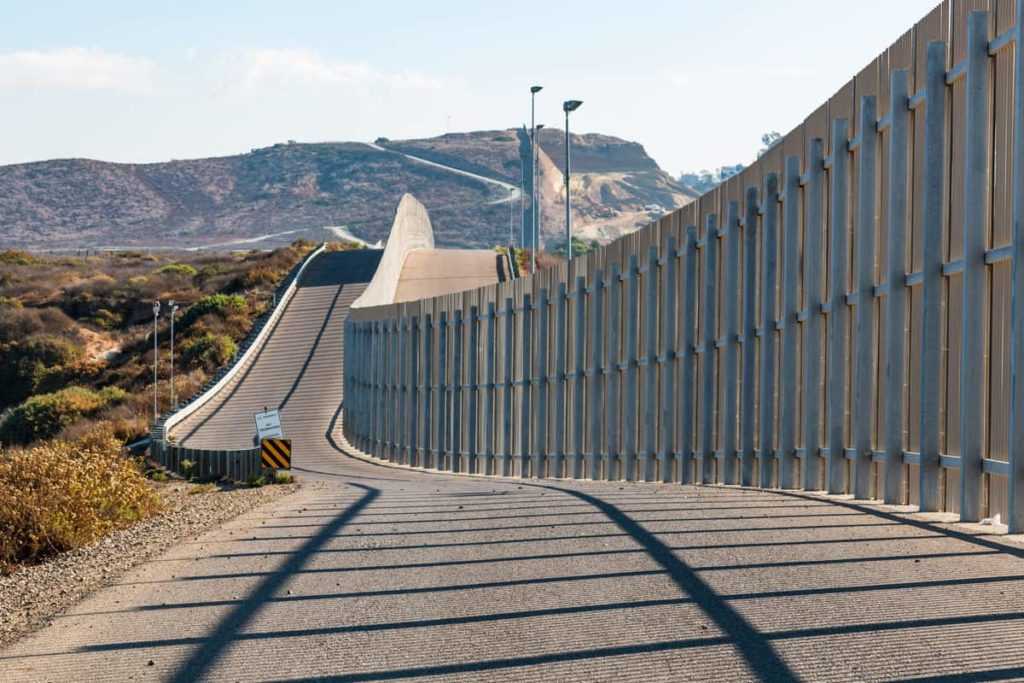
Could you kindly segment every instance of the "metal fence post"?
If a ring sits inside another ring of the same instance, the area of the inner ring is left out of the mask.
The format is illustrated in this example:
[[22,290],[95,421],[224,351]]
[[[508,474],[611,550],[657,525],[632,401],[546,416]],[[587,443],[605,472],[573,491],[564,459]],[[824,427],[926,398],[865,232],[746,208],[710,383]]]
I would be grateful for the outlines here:
[[709,214],[706,218],[706,226],[704,236],[704,304],[703,321],[704,327],[702,376],[701,427],[701,448],[699,453],[697,483],[710,483],[712,470],[712,460],[715,456],[714,431],[715,396],[715,353],[717,325],[717,243],[716,214]]
[[423,333],[423,356],[424,376],[423,383],[425,395],[423,405],[424,416],[423,421],[423,440],[421,449],[420,466],[426,468],[434,466],[434,455],[433,445],[434,435],[433,422],[434,418],[433,403],[435,395],[433,384],[433,346],[434,328],[431,314],[427,312],[424,316]]
[[513,367],[514,355],[514,303],[512,297],[505,298],[504,317],[504,382],[505,388],[503,406],[503,440],[501,470],[501,476],[510,476],[512,468],[513,407],[514,389]]
[[860,140],[858,153],[857,270],[854,292],[855,300],[855,343],[853,363],[853,389],[851,410],[854,456],[851,488],[855,499],[871,498],[872,443],[875,372],[874,360],[875,346],[875,315],[874,292],[876,214],[875,207],[875,190],[877,131],[876,101],[874,96],[862,96],[860,100],[860,117],[857,134]]
[[593,364],[589,416],[589,437],[588,478],[593,480],[598,478],[601,434],[601,408],[603,401],[603,333],[603,319],[604,315],[603,298],[604,279],[602,270],[597,270],[593,279],[590,304],[591,342]]
[[605,479],[609,481],[620,479],[623,475],[618,466],[621,455],[620,444],[620,412],[621,408],[620,391],[622,380],[620,361],[621,355],[621,340],[620,336],[621,322],[622,296],[621,270],[619,264],[615,263],[611,267],[609,282],[609,301],[607,359],[608,374],[605,421],[607,430],[606,435]]
[[680,470],[679,483],[690,483],[692,479],[692,468],[694,445],[694,435],[698,432],[695,411],[695,380],[697,299],[698,295],[697,286],[697,226],[691,225],[686,227],[686,235],[683,249],[684,269],[682,329],[681,391],[680,408],[681,418],[680,422],[681,432],[679,436]]
[[495,474],[495,411],[497,386],[496,381],[496,308],[494,302],[487,303],[486,356],[485,360],[486,386],[484,409],[485,428],[484,433],[484,461],[481,474]]
[[906,268],[906,250],[908,162],[907,149],[909,119],[907,71],[895,69],[890,75],[890,108],[888,190],[887,281],[888,291],[886,303],[885,399],[883,404],[886,415],[885,422],[884,503],[897,504],[902,502],[903,484],[904,414],[903,403],[906,368],[905,360],[906,310],[907,289],[905,280]]
[[989,91],[988,12],[972,11],[968,17],[967,45],[965,147],[963,242],[962,356],[960,366],[960,521],[978,521],[981,516],[982,494],[982,458],[985,412],[984,377],[985,341],[985,299],[988,274],[985,260],[987,225],[986,220],[990,162],[989,149]]
[[657,428],[658,406],[657,382],[658,378],[658,323],[657,303],[659,279],[658,248],[652,244],[648,250],[648,260],[644,286],[645,296],[644,306],[645,342],[646,351],[645,356],[646,368],[644,410],[644,446],[641,458],[641,465],[643,481],[649,482],[655,479],[654,465],[657,452],[658,433]]
[[555,345],[555,374],[557,383],[556,388],[554,418],[555,433],[554,454],[553,460],[549,467],[549,476],[560,478],[564,476],[566,445],[566,437],[568,378],[566,374],[567,296],[566,282],[558,285],[557,291]]
[[758,313],[758,187],[752,186],[746,189],[745,205],[743,214],[743,370],[742,389],[739,396],[740,404],[739,450],[740,456],[739,483],[745,486],[755,486],[754,469],[754,437],[757,420],[755,413],[757,401]]
[[450,413],[449,409],[450,389],[448,358],[448,312],[443,310],[440,314],[439,319],[438,354],[438,414],[437,447],[434,466],[435,469],[444,470],[446,466],[446,457],[450,450]]
[[845,447],[844,436],[845,414],[845,364],[848,309],[846,301],[848,236],[847,227],[847,175],[849,161],[847,119],[834,119],[832,126],[832,145],[830,175],[832,213],[830,227],[830,261],[828,329],[829,348],[828,357],[828,436],[827,489],[829,493],[845,493]]
[[395,446],[393,452],[393,459],[397,462],[402,463],[404,459],[406,439],[406,431],[408,423],[406,416],[406,403],[408,399],[408,393],[406,383],[406,320],[404,316],[400,316],[397,320],[397,353],[396,360],[397,364],[396,381],[397,414]]
[[464,359],[463,348],[464,333],[463,312],[461,308],[457,308],[454,312],[453,335],[453,348],[451,374],[451,430],[449,471],[460,472],[463,453],[462,432],[462,403],[464,375],[463,366]]
[[759,411],[760,484],[765,487],[770,486],[774,457],[774,402],[776,374],[775,369],[775,338],[778,220],[778,176],[774,173],[769,173],[765,180],[761,283],[762,307],[760,350]]
[[804,490],[816,490],[820,488],[821,402],[822,337],[821,328],[823,298],[822,277],[824,212],[823,207],[824,145],[821,138],[813,138],[809,144],[806,175],[800,179],[805,186],[806,208],[803,255],[804,277],[804,301],[802,338],[803,354],[803,454],[802,469]]
[[548,433],[547,428],[548,419],[547,403],[549,386],[547,357],[548,351],[549,327],[549,298],[547,289],[541,289],[539,293],[536,345],[535,349],[537,374],[536,418],[532,475],[537,478],[543,478],[547,476]]
[[660,481],[666,483],[673,481],[675,438],[675,386],[676,358],[678,357],[676,327],[676,280],[677,238],[673,236],[669,238],[664,259],[661,288],[661,321],[662,325],[661,340],[662,360],[661,373],[660,428],[661,439],[659,452],[660,468]]
[[945,120],[947,89],[945,83],[946,47],[944,42],[934,41],[927,45],[927,71],[925,89],[924,176],[921,360],[920,369],[920,427],[919,510],[936,512],[940,507],[940,427],[941,373],[942,303],[944,286],[943,265],[943,218],[945,202],[944,169],[946,158]]
[[627,481],[635,480],[637,449],[638,451],[637,417],[638,393],[638,328],[639,318],[637,273],[639,266],[637,257],[633,255],[629,257],[626,276],[626,303],[625,322],[626,328],[625,373],[625,395],[623,409],[623,428],[622,460],[623,478]]
[[421,338],[419,326],[419,316],[415,315],[410,317],[412,350],[410,362],[410,387],[411,403],[409,415],[410,419],[410,435],[406,457],[406,464],[413,466],[417,465],[417,459],[419,443],[420,407],[420,381],[419,372],[421,352]]
[[468,442],[466,471],[471,474],[478,474],[478,445],[479,417],[478,412],[480,396],[479,377],[478,373],[480,354],[479,339],[480,316],[478,307],[474,305],[470,307],[469,332],[468,367],[468,384],[470,388],[470,394],[468,408],[467,438]]
[[520,440],[520,478],[529,477],[532,423],[531,404],[534,379],[531,354],[533,305],[530,294],[523,294],[521,349],[522,389],[520,397],[520,421],[521,425]]
[[[736,479],[738,363],[739,309],[740,281],[739,204],[735,201],[729,201],[724,230],[725,251],[724,278],[724,305],[725,329],[722,365],[723,383],[723,413],[721,438],[722,460],[722,483],[735,484]],[[741,466],[741,481],[746,482],[744,469],[747,464],[745,460]]]
[[[785,161],[783,200],[784,217],[781,322],[781,349],[779,387],[779,478],[780,488],[787,489],[800,487],[795,475],[795,436],[799,387],[797,383],[797,348],[798,330],[796,322],[796,314],[799,303],[797,295],[797,279],[799,271],[800,161],[799,156],[788,156]],[[818,253],[811,258],[819,258]]]
[[1009,534],[1024,533],[1024,47],[1024,0],[1017,0],[1015,35],[1012,170],[1012,246],[1013,250],[1011,304],[1011,401],[1009,427],[1008,517],[1007,521]]
[[575,285],[576,311],[574,330],[574,339],[575,381],[573,401],[573,436],[571,477],[577,479],[582,478],[582,472],[584,441],[584,402],[585,366],[586,288],[585,279],[581,276],[577,276]]

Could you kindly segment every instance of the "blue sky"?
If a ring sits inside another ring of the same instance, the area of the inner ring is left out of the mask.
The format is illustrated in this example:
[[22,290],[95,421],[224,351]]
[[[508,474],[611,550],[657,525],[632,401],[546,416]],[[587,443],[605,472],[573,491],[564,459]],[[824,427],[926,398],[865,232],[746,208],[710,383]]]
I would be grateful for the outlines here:
[[858,0],[855,13],[849,3],[829,0],[622,2],[519,2],[500,5],[476,1],[394,2],[309,1],[195,2],[59,2],[0,1],[0,164],[63,157],[84,157],[139,162],[231,154],[289,139],[308,141],[422,137],[453,131],[505,128],[522,124],[529,116],[529,86],[536,82],[546,87],[538,97],[538,121],[561,126],[560,102],[571,97],[586,102],[574,117],[574,131],[607,133],[638,141],[671,174],[751,160],[764,130],[786,132],[932,8],[937,0]]

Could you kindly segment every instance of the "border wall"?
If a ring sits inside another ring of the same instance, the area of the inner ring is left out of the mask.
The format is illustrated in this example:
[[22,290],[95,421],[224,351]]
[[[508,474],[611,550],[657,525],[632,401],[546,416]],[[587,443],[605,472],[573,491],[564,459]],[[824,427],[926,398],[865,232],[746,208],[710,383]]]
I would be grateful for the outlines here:
[[968,522],[999,513],[1015,533],[1024,529],[1024,380],[1013,383],[1014,368],[1024,373],[1024,71],[1021,1],[948,0],[937,7],[740,175],[655,223],[571,263],[524,279],[438,298],[353,311],[347,325],[345,434],[352,445],[376,457],[441,470],[526,476],[716,483],[822,490],[958,513]]

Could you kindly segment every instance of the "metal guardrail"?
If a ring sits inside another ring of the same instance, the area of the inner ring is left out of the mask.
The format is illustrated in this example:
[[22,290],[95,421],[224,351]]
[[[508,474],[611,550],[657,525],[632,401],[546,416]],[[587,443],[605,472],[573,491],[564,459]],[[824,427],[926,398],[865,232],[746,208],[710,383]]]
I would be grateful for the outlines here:
[[[222,368],[189,400],[175,410],[163,414],[151,427],[150,455],[162,465],[177,471],[182,459],[192,460],[200,468],[213,468],[225,458],[224,453],[238,453],[247,454],[255,450],[255,472],[259,467],[259,449],[236,451],[189,449],[167,444],[167,436],[173,427],[196,411],[228,385],[260,348],[296,291],[298,280],[311,262],[326,250],[326,243],[322,243],[300,263],[296,265],[275,289],[275,304],[255,321],[249,333],[240,345],[239,350],[232,362]],[[238,467],[223,465],[226,470],[236,471]],[[241,469],[251,474],[251,467],[246,466]],[[189,457],[182,456],[181,451],[188,451]]]
[[246,481],[260,475],[262,471],[260,448],[236,450],[218,450],[185,448],[172,445],[164,445],[161,450],[161,466],[173,471],[183,473],[182,463],[186,461],[193,463],[189,471],[190,475],[200,480],[225,478],[234,481]]

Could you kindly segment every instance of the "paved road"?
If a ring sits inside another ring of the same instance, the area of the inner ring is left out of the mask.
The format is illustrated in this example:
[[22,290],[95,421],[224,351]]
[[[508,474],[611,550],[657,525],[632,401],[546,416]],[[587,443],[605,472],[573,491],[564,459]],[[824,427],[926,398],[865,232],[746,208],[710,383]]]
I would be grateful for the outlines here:
[[[383,467],[352,458],[341,449],[335,405],[342,385],[334,318],[345,311],[294,308],[326,330],[322,336],[295,333],[307,360],[287,371],[268,348],[264,367],[276,367],[305,420],[296,462],[307,485],[295,496],[246,515],[134,570],[41,631],[0,653],[0,681],[245,680],[440,680],[674,681],[689,680],[992,680],[1024,677],[1024,551],[956,525],[924,524],[906,515],[794,495],[692,486],[473,479]],[[302,367],[317,367],[318,381],[295,380]]]

